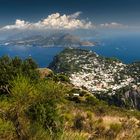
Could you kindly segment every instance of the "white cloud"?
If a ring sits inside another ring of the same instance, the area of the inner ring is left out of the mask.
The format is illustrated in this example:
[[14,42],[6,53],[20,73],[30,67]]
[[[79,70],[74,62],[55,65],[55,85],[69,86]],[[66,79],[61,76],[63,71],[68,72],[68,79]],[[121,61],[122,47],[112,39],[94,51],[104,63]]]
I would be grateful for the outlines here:
[[128,26],[115,22],[111,22],[113,23],[108,23],[100,24],[100,27],[105,28],[119,28],[126,27]]
[[60,13],[57,13],[49,15],[47,18],[42,20],[35,23],[28,22],[23,20],[18,19],[16,20],[14,25],[8,25],[2,28],[3,29],[89,29],[94,27],[94,25],[89,21],[87,21],[79,19],[79,14],[80,16],[81,12],[77,12],[71,15],[60,15]]
[[69,30],[82,29],[86,29],[103,28],[118,28],[129,27],[127,26],[116,22],[106,23],[98,25],[95,26],[92,21],[80,19],[79,17],[81,13],[82,12],[76,12],[76,13],[69,15],[63,14],[62,16],[60,13],[56,13],[54,14],[48,15],[48,17],[37,22],[32,23],[24,20],[17,19],[13,25],[7,25],[2,28],[0,28],[0,30],[8,30],[12,29],[27,30],[45,30],[49,29],[54,30],[52,29],[65,30]]
[[16,20],[14,25],[8,25],[2,28],[5,29],[12,29],[16,28],[19,29],[23,29],[31,24],[27,22],[26,22],[23,20],[18,19]]
[[80,15],[81,14],[83,13],[81,12],[77,12],[69,16],[71,18],[78,18]]

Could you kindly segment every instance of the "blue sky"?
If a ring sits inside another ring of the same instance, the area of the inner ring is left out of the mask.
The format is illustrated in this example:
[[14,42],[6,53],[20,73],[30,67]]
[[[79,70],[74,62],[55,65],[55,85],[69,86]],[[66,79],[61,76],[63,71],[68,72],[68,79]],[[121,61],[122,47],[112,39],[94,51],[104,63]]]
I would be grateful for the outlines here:
[[123,24],[136,26],[136,25],[140,26],[140,0],[0,0],[0,27],[10,24],[14,23],[16,19],[22,19],[26,21],[34,22],[38,21],[43,18],[45,18],[50,14],[58,12],[62,14],[68,14],[66,15],[72,14],[78,11],[81,11],[82,13],[79,18],[87,19],[88,18],[89,20],[98,24],[113,22],[121,23]]

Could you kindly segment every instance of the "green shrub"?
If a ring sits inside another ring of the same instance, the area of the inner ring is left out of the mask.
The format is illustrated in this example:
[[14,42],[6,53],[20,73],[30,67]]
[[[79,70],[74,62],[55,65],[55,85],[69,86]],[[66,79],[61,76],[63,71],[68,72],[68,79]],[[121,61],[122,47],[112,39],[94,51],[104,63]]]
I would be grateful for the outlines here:
[[67,91],[67,89],[61,84],[55,82],[51,80],[41,80],[37,85],[36,83],[36,88],[38,91],[39,96],[37,101],[31,105],[28,111],[28,114],[31,120],[34,122],[34,121],[40,124],[44,129],[49,130],[50,134],[52,135],[55,133],[56,136],[58,132],[59,133],[62,132],[63,124],[63,118],[59,111],[58,105],[61,100],[65,95]]
[[69,79],[66,75],[58,74],[56,75],[55,75],[54,79],[55,81],[68,82],[69,84],[70,80]]
[[45,101],[43,102],[38,102],[34,105],[31,106],[28,112],[28,114],[33,122],[37,122],[38,123],[45,129],[49,131],[51,135],[54,133],[55,133],[55,135],[60,132],[62,131],[63,121],[63,119],[59,113],[59,109],[58,111],[57,107],[53,101],[45,102]]
[[[40,80],[38,83],[32,83],[30,79],[23,76],[17,76],[14,80],[10,82],[10,95],[7,100],[3,98],[4,99],[1,98],[2,102],[0,102],[0,106],[3,111],[3,115],[2,117],[7,117],[6,119],[12,122],[15,129],[16,129],[15,133],[18,138],[21,139],[28,139],[33,135],[31,131],[31,125],[34,124],[38,124],[40,125],[35,127],[41,128],[36,133],[35,137],[39,137],[40,135],[40,138],[48,135],[48,134],[52,137],[59,135],[62,131],[63,127],[63,119],[61,115],[57,106],[63,97],[66,91],[64,86],[53,81]],[[42,133],[42,137],[40,133]],[[47,133],[44,132],[46,131]],[[1,117],[1,113],[0,116]]]
[[106,136],[113,139],[117,137],[117,135],[121,132],[122,128],[122,125],[118,123],[114,123],[110,124],[110,129],[107,131]]
[[11,121],[7,121],[0,119],[0,139],[3,140],[1,139],[8,140],[12,140],[16,139],[16,136],[15,129],[12,122]]
[[87,117],[89,120],[93,120],[92,119],[94,115],[93,112],[89,111],[87,111]]
[[92,96],[88,96],[87,98],[86,96],[86,100],[87,104],[93,105],[97,105],[99,102],[99,101],[96,97]]
[[37,80],[39,78],[39,74],[37,70],[37,64],[30,58],[23,60],[21,60],[21,59],[17,57],[13,58],[13,59],[7,56],[4,56],[0,58],[0,76],[1,74],[0,81],[0,88],[1,86],[0,91],[2,93],[9,93],[8,91],[9,85],[8,85],[10,80],[11,81],[18,75],[23,75],[29,78],[33,81]]
[[65,121],[69,121],[70,122],[71,121],[73,117],[72,114],[68,113],[65,113],[64,116]]
[[84,129],[84,125],[85,117],[79,114],[77,114],[74,119],[74,124],[73,128],[77,130],[82,131]]

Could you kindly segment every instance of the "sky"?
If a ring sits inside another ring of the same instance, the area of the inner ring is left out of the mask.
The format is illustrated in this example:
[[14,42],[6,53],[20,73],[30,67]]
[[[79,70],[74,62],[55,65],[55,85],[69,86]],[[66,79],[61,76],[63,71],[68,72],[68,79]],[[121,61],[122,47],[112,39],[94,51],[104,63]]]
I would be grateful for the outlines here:
[[131,26],[140,26],[140,0],[0,0],[0,27],[2,27],[8,25],[12,25],[18,19],[30,22],[32,22],[36,23],[42,19],[44,19],[48,17],[48,15],[52,15],[54,13],[59,13],[62,15],[67,14],[65,15],[70,15],[76,13],[76,12],[80,12],[83,14],[80,14],[80,19],[84,19],[84,20],[92,22],[92,23],[108,25],[110,23],[118,23]]

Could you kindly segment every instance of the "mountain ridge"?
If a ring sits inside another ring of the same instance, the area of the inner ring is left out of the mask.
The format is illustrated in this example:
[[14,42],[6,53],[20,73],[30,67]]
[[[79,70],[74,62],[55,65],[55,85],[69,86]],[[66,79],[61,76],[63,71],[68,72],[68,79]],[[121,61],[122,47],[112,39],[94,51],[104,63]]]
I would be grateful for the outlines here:
[[28,37],[27,37],[20,39],[14,40],[16,39],[12,40],[6,40],[2,42],[2,44],[7,45],[22,46],[20,45],[29,46],[38,46],[49,47],[58,46],[65,47],[69,46],[73,47],[86,46],[94,46],[97,44],[94,42],[86,41],[82,41],[78,36],[67,33],[57,33],[59,34],[54,34],[46,36],[40,35],[35,35]]

